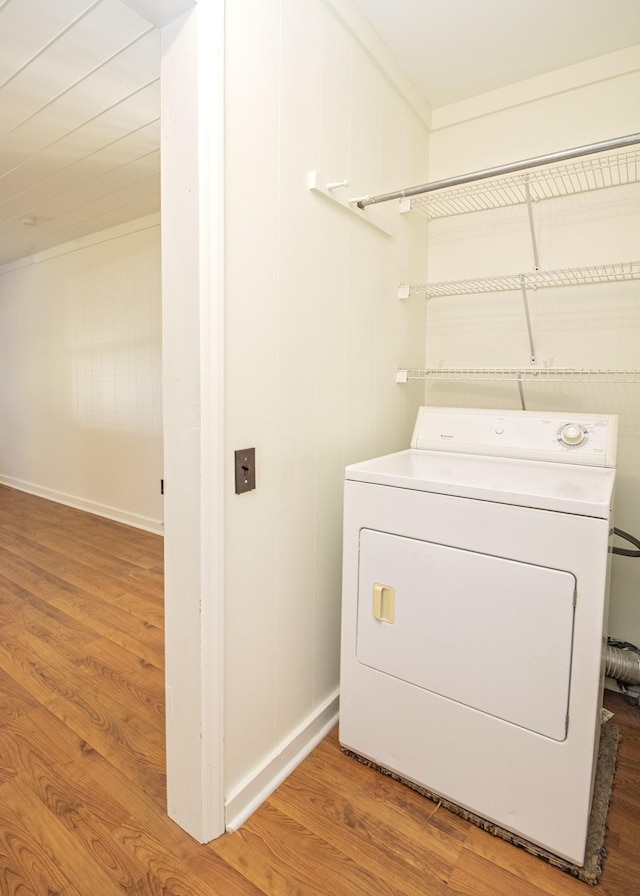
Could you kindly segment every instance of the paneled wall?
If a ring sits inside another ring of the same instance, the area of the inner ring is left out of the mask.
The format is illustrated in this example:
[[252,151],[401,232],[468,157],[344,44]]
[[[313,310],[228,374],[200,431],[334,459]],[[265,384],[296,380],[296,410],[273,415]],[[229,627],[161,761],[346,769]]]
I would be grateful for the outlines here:
[[0,270],[0,482],[152,531],[161,531],[162,428],[160,394],[160,322],[161,310],[159,217],[154,216],[58,247]]
[[[637,132],[640,84],[640,47],[634,47],[434,112],[430,152],[430,180]],[[640,330],[638,281],[625,283],[542,290],[528,294],[538,366],[638,369]],[[542,270],[626,261],[638,261],[640,240],[640,186],[636,184],[537,204],[533,209]],[[529,346],[520,292],[490,295],[429,300],[427,314],[427,366],[464,367],[529,366]],[[533,271],[533,257],[525,206],[486,213],[474,213],[431,223],[429,233],[429,280],[442,280]],[[620,427],[615,525],[640,536],[640,385],[591,383],[546,385],[535,383],[524,387],[527,408],[620,414]],[[615,556],[612,565],[610,634],[640,644],[639,561]],[[508,408],[520,407],[516,384],[434,383],[427,388],[426,400],[432,404]]]
[[[231,816],[244,810],[252,782],[271,768],[277,774],[278,758],[327,707],[335,706],[338,682],[342,494],[345,464],[407,447],[421,395],[419,388],[400,389],[393,378],[396,364],[420,362],[424,355],[425,307],[398,302],[397,281],[424,273],[425,221],[408,221],[389,209],[396,236],[388,237],[306,188],[309,171],[318,169],[331,181],[350,180],[336,195],[347,197],[397,188],[425,179],[428,128],[399,69],[383,69],[376,60],[384,52],[350,4],[317,0],[238,0],[227,5],[226,44],[226,431],[228,486],[226,517],[226,776]],[[257,489],[236,497],[233,488],[233,451],[256,447]]]

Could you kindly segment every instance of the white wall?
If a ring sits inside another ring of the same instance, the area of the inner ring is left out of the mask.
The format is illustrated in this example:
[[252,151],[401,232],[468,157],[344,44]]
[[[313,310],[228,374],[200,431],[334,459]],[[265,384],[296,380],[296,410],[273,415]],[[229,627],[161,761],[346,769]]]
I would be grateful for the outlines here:
[[160,261],[159,218],[154,216],[46,252],[0,270],[0,482],[152,531],[162,531],[162,500],[159,487],[162,474],[162,439],[160,389]]
[[[407,447],[422,389],[395,385],[395,365],[423,363],[425,307],[397,301],[397,281],[420,275],[425,255],[425,223],[389,213],[398,234],[390,239],[306,188],[308,172],[318,168],[331,181],[350,180],[343,197],[380,192],[425,179],[428,127],[399,86],[404,77],[395,69],[382,69],[373,56],[384,54],[350,4],[317,0],[234,0],[226,9],[226,424],[227,499],[226,516],[226,777],[230,824],[236,823],[253,799],[259,800],[305,739],[335,715],[338,681],[342,487],[346,463]],[[257,490],[236,497],[233,486],[233,450],[256,447]]]
[[[435,111],[430,146],[430,180],[637,132],[640,88],[640,47],[636,47]],[[529,295],[539,365],[585,368],[637,368],[640,339],[640,306],[637,281],[621,284],[541,291]],[[640,259],[640,187],[636,185],[543,203],[534,208],[542,270]],[[475,367],[528,366],[529,349],[520,293],[429,300],[427,315],[427,366]],[[533,270],[533,262],[525,207],[470,215],[431,223],[429,235],[429,279],[435,281]],[[616,507],[616,526],[640,536],[640,385],[542,385],[524,386],[528,408],[620,414],[620,427]],[[632,559],[613,557],[610,634],[640,644],[640,564]],[[428,403],[509,408],[520,406],[515,384],[432,383],[426,390]]]

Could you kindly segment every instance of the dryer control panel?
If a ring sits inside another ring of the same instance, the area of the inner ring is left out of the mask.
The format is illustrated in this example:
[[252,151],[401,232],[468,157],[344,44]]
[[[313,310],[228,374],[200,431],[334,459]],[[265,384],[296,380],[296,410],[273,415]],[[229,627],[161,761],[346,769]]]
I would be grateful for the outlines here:
[[529,459],[594,466],[616,467],[618,419],[616,415],[569,414],[556,412],[516,411],[455,408],[420,407],[410,447],[417,449]]

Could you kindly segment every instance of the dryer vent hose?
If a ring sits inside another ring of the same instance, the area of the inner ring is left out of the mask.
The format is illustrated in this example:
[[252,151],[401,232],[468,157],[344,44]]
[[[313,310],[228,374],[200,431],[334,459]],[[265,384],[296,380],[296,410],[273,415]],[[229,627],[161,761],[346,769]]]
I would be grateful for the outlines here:
[[605,660],[605,675],[610,678],[628,685],[640,685],[640,653],[633,650],[624,649],[608,645],[606,649]]

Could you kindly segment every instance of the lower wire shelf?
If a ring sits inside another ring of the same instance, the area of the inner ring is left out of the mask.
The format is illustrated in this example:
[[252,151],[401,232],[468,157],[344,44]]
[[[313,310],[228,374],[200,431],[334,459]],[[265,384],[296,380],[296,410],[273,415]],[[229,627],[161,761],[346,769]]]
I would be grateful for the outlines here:
[[435,282],[416,285],[398,284],[398,297],[402,299],[412,296],[421,295],[431,298],[489,293],[529,289],[533,290],[556,287],[583,286],[596,284],[615,283],[640,279],[640,261],[619,262],[585,267],[548,271],[544,270],[462,280]]
[[396,383],[405,383],[411,380],[450,380],[488,382],[538,382],[635,384],[640,383],[640,369],[585,369],[552,367],[542,368],[529,367],[517,368],[398,368],[396,370]]

